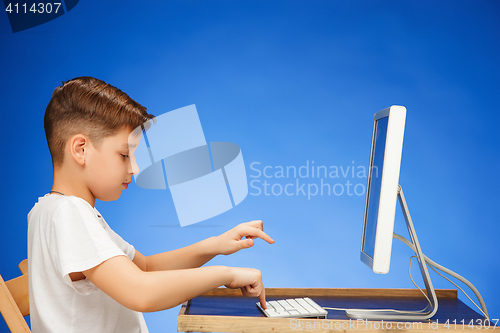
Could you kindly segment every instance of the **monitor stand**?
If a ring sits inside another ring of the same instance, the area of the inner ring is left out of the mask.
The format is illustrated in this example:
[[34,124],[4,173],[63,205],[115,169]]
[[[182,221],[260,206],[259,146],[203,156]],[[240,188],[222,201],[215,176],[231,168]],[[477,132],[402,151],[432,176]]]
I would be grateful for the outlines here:
[[346,310],[346,316],[350,318],[357,319],[388,320],[407,321],[421,321],[429,319],[436,313],[438,306],[438,301],[430,278],[422,251],[420,247],[414,227],[410,215],[404,196],[403,191],[400,185],[398,185],[398,199],[405,218],[406,223],[412,242],[415,247],[420,270],[425,284],[427,293],[431,304],[429,309],[429,305],[424,309],[419,311],[397,310],[386,310],[382,311],[378,310],[374,311],[369,309],[356,309]]

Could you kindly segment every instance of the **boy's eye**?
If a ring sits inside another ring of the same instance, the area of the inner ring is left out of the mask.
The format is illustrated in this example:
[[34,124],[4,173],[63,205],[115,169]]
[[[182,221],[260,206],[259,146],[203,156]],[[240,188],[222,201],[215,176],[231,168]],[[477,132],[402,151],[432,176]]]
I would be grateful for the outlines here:
[[124,158],[128,158],[130,156],[128,155],[122,154],[120,155]]

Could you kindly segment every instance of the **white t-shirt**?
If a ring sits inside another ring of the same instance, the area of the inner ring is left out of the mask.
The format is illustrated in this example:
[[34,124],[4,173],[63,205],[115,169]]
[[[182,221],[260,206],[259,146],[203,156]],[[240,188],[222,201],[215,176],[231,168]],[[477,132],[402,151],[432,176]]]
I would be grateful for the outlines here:
[[72,282],[68,274],[74,272],[80,272],[96,266],[108,259],[116,256],[125,255],[132,260],[135,254],[135,248],[125,241],[110,228],[98,211],[83,199],[77,197],[52,194],[40,198],[28,215],[28,254],[29,296],[31,325],[33,333],[44,332],[101,332],[105,333],[114,332],[148,332],[142,313],[131,310],[123,306],[104,293],[87,279]]

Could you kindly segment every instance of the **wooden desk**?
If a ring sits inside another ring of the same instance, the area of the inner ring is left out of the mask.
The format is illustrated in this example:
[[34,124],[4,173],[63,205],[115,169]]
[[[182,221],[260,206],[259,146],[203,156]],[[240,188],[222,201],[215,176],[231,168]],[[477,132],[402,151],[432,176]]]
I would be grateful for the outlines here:
[[[258,333],[273,332],[376,332],[399,331],[424,333],[465,331],[478,332],[479,324],[483,325],[482,317],[458,299],[456,290],[436,290],[439,303],[437,312],[432,321],[422,322],[400,322],[356,320],[347,318],[343,311],[328,310],[328,319],[310,319],[266,318],[255,305],[258,300],[254,298],[242,297],[241,291],[223,288],[218,288],[191,300],[183,305],[178,316],[178,331],[191,332],[254,332]],[[341,289],[319,288],[306,289],[286,288],[266,288],[266,300],[300,297],[312,297],[319,305],[327,307],[352,308],[389,308],[411,310],[419,310],[424,308],[427,302],[421,293],[415,289]],[[491,323],[489,330],[500,332],[500,327],[494,327],[495,323]],[[468,326],[472,319],[475,328]],[[485,330],[484,326],[480,329]]]

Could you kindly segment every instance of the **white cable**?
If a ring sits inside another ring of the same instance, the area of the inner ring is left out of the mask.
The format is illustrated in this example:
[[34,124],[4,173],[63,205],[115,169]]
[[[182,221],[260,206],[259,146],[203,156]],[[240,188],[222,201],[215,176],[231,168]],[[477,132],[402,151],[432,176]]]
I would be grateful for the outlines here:
[[[482,313],[486,319],[490,320],[484,301],[481,295],[475,286],[470,282],[462,276],[439,264],[438,264],[423,254],[424,259],[427,264],[435,271],[440,275],[449,281],[462,291],[466,296]],[[475,294],[482,308],[476,305],[463,289],[459,287],[454,283],[450,280],[438,272],[433,268],[436,268],[449,275],[452,276],[461,281],[469,287]],[[403,237],[393,232],[393,237],[403,242],[415,252],[416,252],[414,245],[410,241]]]
[[485,317],[489,320],[488,316],[469,296],[465,291],[451,280],[437,271],[434,267],[430,266],[434,271],[442,277],[449,281],[451,283],[456,287],[461,290],[470,301],[480,310]]
[[423,311],[427,309],[428,306],[430,306],[430,310],[432,311],[433,310],[433,306],[432,303],[427,295],[415,282],[412,277],[411,272],[412,259],[415,258],[417,258],[417,256],[412,256],[411,258],[410,256],[409,271],[409,275],[410,279],[414,285],[423,295],[427,300],[429,304],[426,307]]
[[392,312],[404,314],[413,314],[417,312],[422,312],[426,310],[427,308],[417,311],[405,311],[393,309],[360,309],[340,308],[324,307],[322,308],[330,310],[347,311],[357,311],[376,312]]
[[[428,303],[424,309],[416,311],[407,311],[392,309],[355,309],[341,308],[324,307],[322,308],[330,310],[347,311],[355,311],[378,312],[391,312],[405,314],[426,313],[430,313],[433,309],[432,304],[430,300],[426,294],[423,291],[414,281],[411,274],[411,269],[412,259],[417,257],[413,255],[410,259],[409,270],[409,275],[412,282],[420,291],[425,297],[427,299]],[[427,309],[430,307],[430,310]]]

